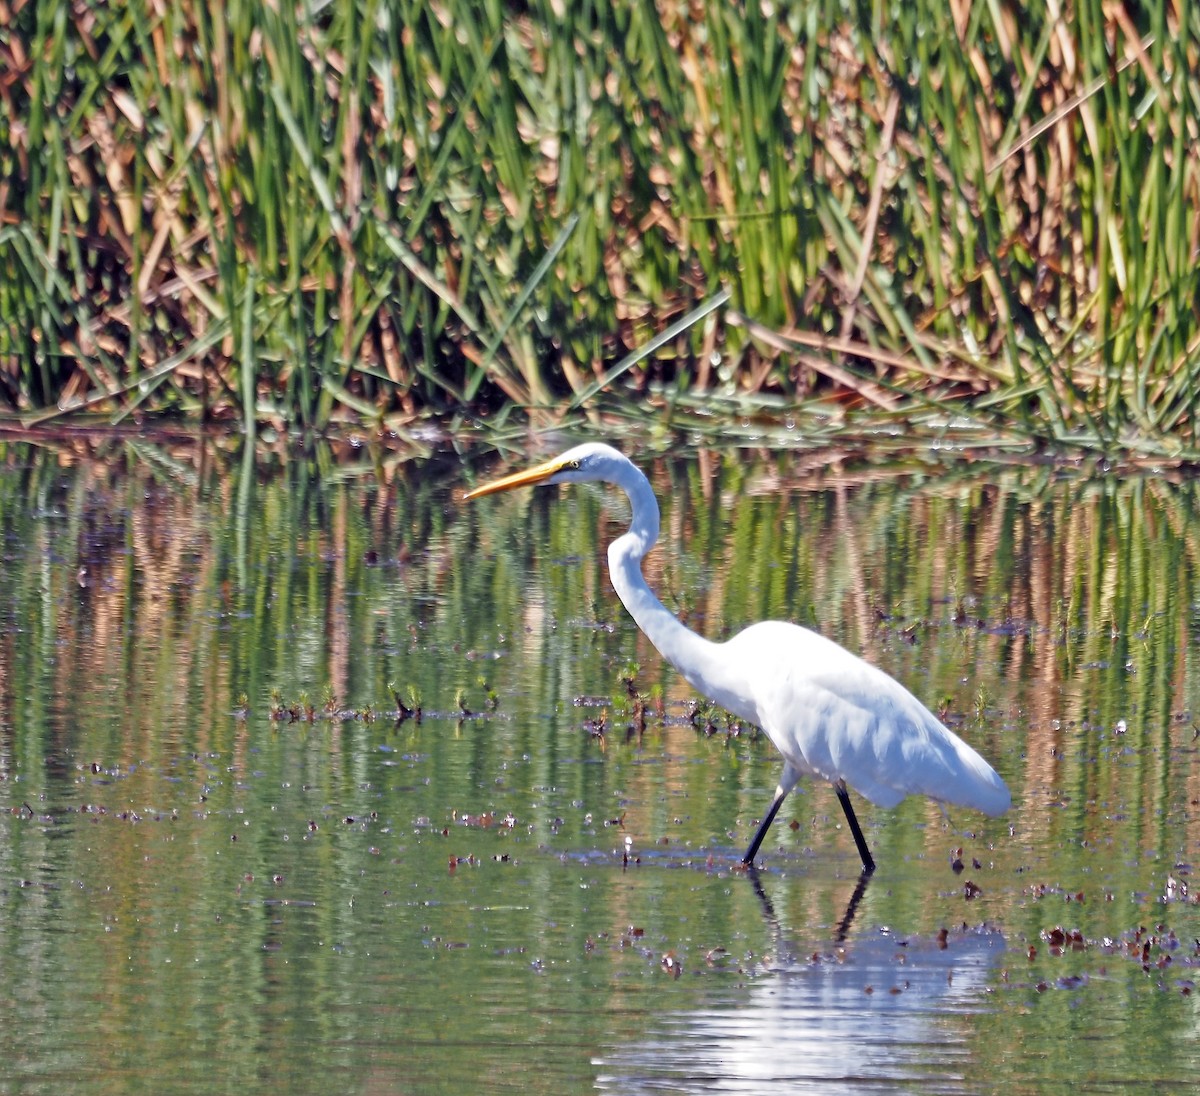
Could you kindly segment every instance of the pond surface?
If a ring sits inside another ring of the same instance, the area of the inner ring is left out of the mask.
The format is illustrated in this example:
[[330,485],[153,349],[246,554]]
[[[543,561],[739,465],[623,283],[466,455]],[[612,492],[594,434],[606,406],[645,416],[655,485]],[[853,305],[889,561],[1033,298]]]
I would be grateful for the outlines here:
[[598,487],[550,488],[460,504],[458,494],[497,465],[371,449],[240,459],[234,442],[0,446],[0,1092],[762,1092],[893,1090],[964,1092],[1185,1085],[1198,1074],[1200,910],[1192,893],[1200,825],[1197,755],[1200,499],[1192,481],[1091,479],[1081,471],[913,459],[904,465],[827,452],[642,455],[663,504],[663,536],[646,569],[667,605],[712,637],[769,616],[811,625],[895,674],[996,765],[1014,793],[1012,812],[997,820],[912,799],[889,812],[854,799],[880,868],[866,885],[832,790],[805,782],[788,800],[765,844],[757,877],[733,869],[773,791],[780,765],[770,741],[704,707],[637,632],[607,585],[602,546],[623,529],[625,500]]

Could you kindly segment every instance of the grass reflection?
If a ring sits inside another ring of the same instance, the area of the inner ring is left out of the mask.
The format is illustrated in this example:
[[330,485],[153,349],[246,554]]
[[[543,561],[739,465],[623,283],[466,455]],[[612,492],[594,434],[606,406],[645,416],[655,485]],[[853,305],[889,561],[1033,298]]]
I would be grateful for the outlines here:
[[[176,452],[158,467],[113,449],[90,459],[8,445],[0,467],[0,955],[13,1022],[0,1036],[9,1078],[95,1079],[95,1089],[116,1088],[152,1059],[186,1090],[188,1071],[205,1062],[224,1088],[263,1076],[363,1089],[379,1078],[431,1088],[476,1085],[485,1074],[544,1092],[590,1087],[593,1054],[645,1028],[663,1009],[694,1010],[774,970],[763,958],[828,948],[857,879],[858,858],[829,790],[811,786],[789,803],[767,849],[765,887],[779,920],[768,925],[747,881],[728,871],[774,787],[778,762],[768,742],[719,718],[710,737],[688,722],[689,691],[632,626],[609,589],[599,547],[624,526],[623,502],[601,490],[530,492],[469,509],[454,501],[458,465],[360,458],[382,472],[355,478],[325,452],[280,463],[274,474],[240,479],[239,454]],[[1167,883],[1189,880],[1196,847],[1196,485],[1159,478],[1113,481],[1044,466],[984,467],[711,453],[646,462],[663,504],[663,542],[647,562],[650,581],[696,630],[719,636],[767,615],[797,619],[868,655],[937,708],[1000,769],[1015,794],[1011,815],[993,823],[917,801],[862,815],[882,867],[860,906],[850,944],[888,926],[928,938],[943,926],[989,922],[1009,945],[990,978],[989,1012],[967,1010],[960,1022],[974,1068],[1007,1068],[1005,1054],[1069,1015],[1087,1038],[1121,1040],[1130,1022],[1159,1025],[1164,1054],[1178,1056],[1187,1018],[1172,1011],[1191,969],[1197,907]],[[291,723],[268,718],[272,688],[291,701],[334,694],[346,716]],[[424,719],[393,723],[390,685],[420,693]],[[1043,934],[1056,926],[1083,933],[1087,949],[1054,957]],[[639,735],[622,677],[632,663],[650,714]],[[1079,1021],[1069,1001],[1103,985],[1105,1005]],[[1156,939],[1145,969],[1130,934],[1143,924]],[[668,951],[684,966],[678,981],[661,967]],[[1117,1066],[1097,1059],[1088,1076],[1102,1081]],[[603,740],[584,726],[607,711]],[[529,1078],[530,1055],[556,1064]],[[1043,1060],[1026,1077],[1061,1077]]]

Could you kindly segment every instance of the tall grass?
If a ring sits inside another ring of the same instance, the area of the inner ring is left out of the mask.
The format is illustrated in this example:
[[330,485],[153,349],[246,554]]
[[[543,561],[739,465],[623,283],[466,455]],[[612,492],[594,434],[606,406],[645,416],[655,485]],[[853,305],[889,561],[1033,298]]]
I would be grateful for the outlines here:
[[[338,1],[300,6],[222,0],[212,5],[15,3],[0,48],[0,405],[38,421],[92,408],[112,417],[162,412],[320,428],[338,417],[401,424],[425,413],[473,414],[521,405],[553,416],[637,401],[682,413],[700,393],[762,410],[818,398],[908,418],[954,415],[1053,442],[1181,457],[1200,452],[1194,406],[1200,379],[1200,74],[1200,15],[1192,5],[1165,5],[1133,15],[1093,0],[1062,8],[924,0],[895,8],[825,0],[798,7],[530,3],[516,18],[503,3]],[[611,366],[726,288],[731,309],[683,331],[616,378]]]

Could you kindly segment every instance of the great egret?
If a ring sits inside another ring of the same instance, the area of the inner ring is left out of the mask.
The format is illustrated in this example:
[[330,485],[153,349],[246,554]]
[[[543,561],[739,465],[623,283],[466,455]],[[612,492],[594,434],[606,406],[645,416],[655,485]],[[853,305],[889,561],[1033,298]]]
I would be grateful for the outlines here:
[[663,606],[646,583],[639,564],[658,540],[660,511],[649,481],[626,457],[608,445],[588,442],[527,470],[498,479],[464,494],[469,500],[527,485],[601,481],[620,487],[628,497],[632,511],[631,528],[608,546],[609,577],[621,601],[650,641],[695,689],[736,715],[763,728],[786,762],[774,796],[742,860],[750,866],[786,795],[805,773],[832,782],[868,874],[876,867],[847,793],[847,783],[876,805],[891,808],[912,793],[979,810],[994,817],[1007,811],[1011,802],[1007,786],[990,765],[893,678],[823,636],[789,622],[769,621],[753,624],[725,642],[712,642],[691,631]]

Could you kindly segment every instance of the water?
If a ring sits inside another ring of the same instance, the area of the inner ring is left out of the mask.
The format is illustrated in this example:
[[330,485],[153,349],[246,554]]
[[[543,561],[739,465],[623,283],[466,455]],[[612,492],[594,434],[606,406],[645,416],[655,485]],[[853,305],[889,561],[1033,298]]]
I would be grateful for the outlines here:
[[[83,451],[6,444],[0,459],[0,1092],[328,1091],[721,1092],[1111,1088],[1183,1083],[1195,1075],[1200,913],[1191,890],[1200,822],[1197,756],[1197,488],[1159,476],[1115,481],[1041,467],[826,462],[822,455],[687,454],[648,463],[663,506],[664,536],[646,571],[668,605],[714,637],[769,615],[813,625],[897,675],[995,763],[1014,792],[1014,810],[997,821],[912,800],[889,812],[855,801],[880,869],[860,891],[857,854],[831,791],[805,784],[786,804],[765,844],[758,880],[734,869],[779,775],[770,742],[703,708],[639,635],[607,587],[600,546],[623,528],[623,502],[599,488],[552,489],[460,504],[455,495],[473,474],[456,460],[360,449],[242,461],[234,445],[103,441]],[[422,714],[398,722],[396,697]]]

